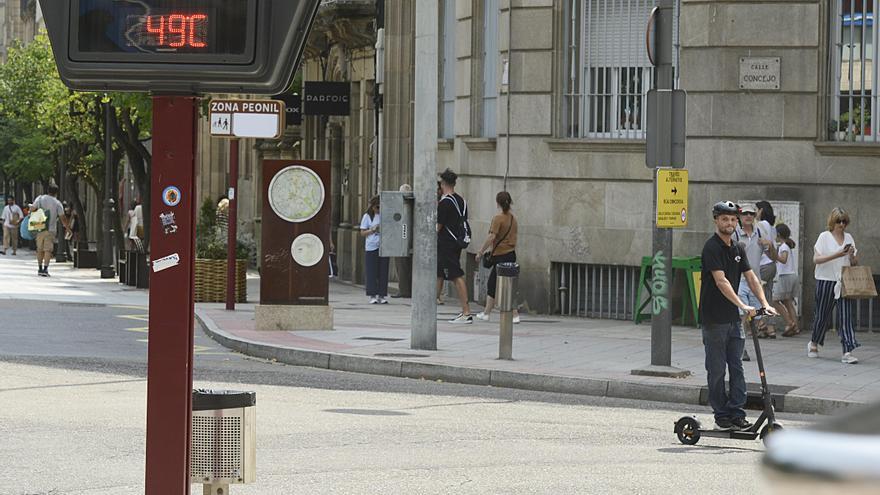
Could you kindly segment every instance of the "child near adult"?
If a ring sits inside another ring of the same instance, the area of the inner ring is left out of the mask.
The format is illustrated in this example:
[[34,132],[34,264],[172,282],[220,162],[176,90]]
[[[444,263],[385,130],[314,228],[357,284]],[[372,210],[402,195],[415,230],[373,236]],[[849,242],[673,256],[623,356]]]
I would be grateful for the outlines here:
[[776,226],[778,248],[777,252],[776,271],[778,278],[774,291],[772,295],[774,306],[786,322],[786,326],[783,337],[791,337],[801,332],[798,321],[794,300],[799,283],[796,261],[796,256],[793,250],[797,246],[791,238],[791,229],[785,224],[781,223]]

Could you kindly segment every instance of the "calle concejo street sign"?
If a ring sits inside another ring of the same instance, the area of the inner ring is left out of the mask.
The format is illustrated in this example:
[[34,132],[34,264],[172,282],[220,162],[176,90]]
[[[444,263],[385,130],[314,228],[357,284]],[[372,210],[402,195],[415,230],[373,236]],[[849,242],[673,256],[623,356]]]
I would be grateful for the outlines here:
[[657,198],[656,227],[661,228],[678,228],[687,226],[688,214],[688,171],[684,169],[677,169],[659,168],[657,172]]
[[285,103],[280,100],[211,100],[209,108],[209,117],[211,124],[211,135],[215,137],[238,138],[255,138],[272,139],[280,137],[283,133],[285,118]]

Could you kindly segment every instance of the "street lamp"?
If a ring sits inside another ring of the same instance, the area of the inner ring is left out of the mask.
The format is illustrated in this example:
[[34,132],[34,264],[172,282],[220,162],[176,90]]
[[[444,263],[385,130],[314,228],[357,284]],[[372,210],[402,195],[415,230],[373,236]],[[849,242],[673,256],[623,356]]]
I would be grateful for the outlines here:
[[103,214],[103,243],[101,269],[101,279],[115,278],[114,253],[114,242],[115,230],[113,226],[113,218],[115,202],[113,198],[114,185],[112,147],[112,137],[110,132],[112,105],[109,100],[104,104],[105,116],[105,173],[104,182],[105,194]]

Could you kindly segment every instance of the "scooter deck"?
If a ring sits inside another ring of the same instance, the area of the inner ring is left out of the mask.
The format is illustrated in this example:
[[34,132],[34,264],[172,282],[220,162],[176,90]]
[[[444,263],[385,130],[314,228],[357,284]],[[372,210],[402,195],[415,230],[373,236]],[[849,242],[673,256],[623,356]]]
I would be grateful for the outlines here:
[[701,436],[708,437],[723,438],[727,438],[741,440],[753,440],[759,437],[759,432],[747,430],[720,430],[716,429],[704,430],[699,430]]

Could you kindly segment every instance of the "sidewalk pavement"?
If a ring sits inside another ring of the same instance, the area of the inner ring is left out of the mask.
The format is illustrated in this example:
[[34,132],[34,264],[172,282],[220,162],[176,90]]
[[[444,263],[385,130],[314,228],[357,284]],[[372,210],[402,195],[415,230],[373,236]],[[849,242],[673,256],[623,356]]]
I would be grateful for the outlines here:
[[[223,304],[196,304],[196,318],[206,332],[223,345],[249,355],[297,365],[346,371],[553,392],[707,405],[704,353],[699,329],[691,327],[673,327],[672,365],[692,372],[686,379],[633,376],[630,370],[650,365],[650,325],[619,321],[522,314],[522,323],[514,326],[513,361],[498,360],[498,312],[491,321],[458,326],[446,322],[459,312],[455,301],[438,307],[438,351],[410,350],[411,300],[389,298],[388,305],[369,305],[362,288],[333,281],[329,287],[335,325],[334,331],[255,331],[254,309],[259,297],[259,278],[254,271],[248,274],[248,304],[236,304],[236,311],[226,311]],[[854,351],[861,361],[856,365],[842,365],[836,331],[830,330],[819,359],[806,358],[807,333],[791,338],[761,341],[767,375],[779,411],[805,413],[829,413],[839,408],[880,399],[880,333],[856,332],[862,347]],[[18,259],[0,256],[0,298],[147,306],[147,291],[122,286],[113,280],[100,280],[98,270],[74,270],[69,263],[51,265],[52,279],[38,278],[33,254],[19,251]],[[760,382],[755,360],[743,364],[752,397]],[[746,346],[754,357],[750,338]]]

